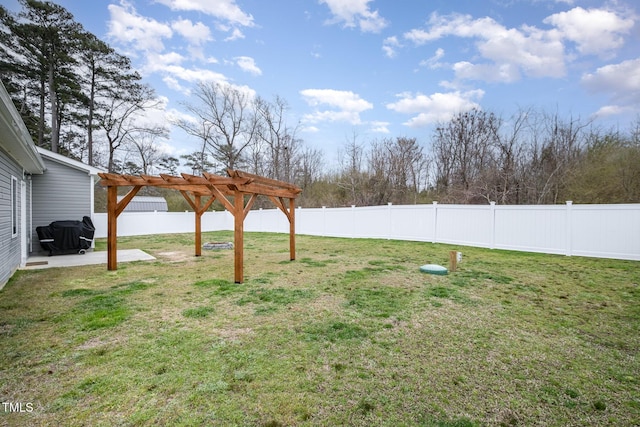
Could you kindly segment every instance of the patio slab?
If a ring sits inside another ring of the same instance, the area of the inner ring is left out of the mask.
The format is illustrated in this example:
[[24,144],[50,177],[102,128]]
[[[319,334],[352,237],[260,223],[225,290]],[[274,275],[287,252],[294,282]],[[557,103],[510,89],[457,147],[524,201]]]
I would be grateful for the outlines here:
[[[33,256],[28,258],[26,265],[20,269],[39,269],[57,267],[65,267],[102,264],[107,264],[107,251],[90,251],[84,254],[55,255],[53,256]],[[139,249],[129,249],[127,250],[117,250],[117,257],[118,263],[122,262],[139,261],[155,260],[156,258]]]

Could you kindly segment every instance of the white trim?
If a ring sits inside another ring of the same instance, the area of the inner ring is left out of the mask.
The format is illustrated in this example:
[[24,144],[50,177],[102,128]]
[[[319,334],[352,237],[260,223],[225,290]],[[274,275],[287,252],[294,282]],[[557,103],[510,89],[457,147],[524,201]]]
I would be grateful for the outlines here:
[[72,168],[80,170],[87,173],[88,175],[97,176],[98,173],[107,171],[100,169],[88,165],[81,162],[40,147],[36,147],[37,152],[43,157],[52,161],[63,164]]
[[11,221],[10,225],[11,229],[11,237],[12,239],[17,237],[19,233],[18,230],[19,223],[18,222],[18,211],[17,207],[18,199],[18,178],[12,175],[11,177],[10,192],[10,201]]
[[21,200],[20,209],[20,241],[21,261],[20,265],[25,267],[27,260],[28,256],[27,237],[28,239],[27,222],[27,188],[26,183],[23,179],[20,183],[20,202]]
[[11,158],[24,169],[30,173],[37,174],[42,174],[45,168],[44,163],[42,159],[36,150],[34,143],[19,113],[16,109],[10,96],[0,80],[0,145],[9,156]]
[[29,188],[29,201],[28,205],[29,213],[29,224],[28,245],[28,249],[29,253],[33,252],[33,236],[32,238],[33,230],[33,188],[31,176],[28,176]]

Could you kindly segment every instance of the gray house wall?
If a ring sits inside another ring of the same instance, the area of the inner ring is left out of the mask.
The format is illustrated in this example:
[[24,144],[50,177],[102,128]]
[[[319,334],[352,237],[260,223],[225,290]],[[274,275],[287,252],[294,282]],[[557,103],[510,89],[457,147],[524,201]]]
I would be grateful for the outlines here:
[[[18,186],[23,180],[22,168],[14,161],[10,158],[4,150],[0,149],[0,288],[6,283],[16,269],[20,266],[21,260],[21,237],[20,233],[21,219],[18,214],[18,236],[12,237],[12,225],[11,220],[12,216],[11,191],[11,187],[12,175],[18,179]],[[18,198],[18,213],[20,213],[20,196]],[[20,192],[18,187],[18,195],[19,196]]]
[[93,209],[92,189],[93,181],[92,177],[88,175],[87,171],[82,171],[68,166],[43,156],[46,172],[42,175],[33,175],[32,180],[32,244],[30,250],[33,253],[43,252],[40,246],[37,234],[36,227],[49,225],[52,221],[65,220],[82,220],[83,216],[92,217]]

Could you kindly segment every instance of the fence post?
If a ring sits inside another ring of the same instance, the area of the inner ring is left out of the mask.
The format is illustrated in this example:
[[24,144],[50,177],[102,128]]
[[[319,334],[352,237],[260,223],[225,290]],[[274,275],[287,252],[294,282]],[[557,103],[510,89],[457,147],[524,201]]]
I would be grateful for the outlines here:
[[327,232],[326,227],[327,229],[326,212],[326,206],[322,206],[322,215],[323,219],[322,236],[327,236]]
[[494,249],[495,247],[495,227],[496,223],[495,212],[495,208],[496,202],[491,200],[490,204],[491,222],[491,236],[490,249]]
[[432,243],[437,243],[437,221],[438,203],[437,201],[433,201],[434,214],[433,219],[434,217],[433,224],[433,236]]
[[572,256],[572,201],[566,201],[566,256]]
[[392,203],[388,201],[388,231],[387,238],[388,240],[392,239],[393,232],[393,228],[392,209]]
[[355,205],[351,205],[352,217],[352,225],[351,229],[352,229],[351,237],[354,238],[356,237],[355,232],[356,216],[355,207],[356,207]]

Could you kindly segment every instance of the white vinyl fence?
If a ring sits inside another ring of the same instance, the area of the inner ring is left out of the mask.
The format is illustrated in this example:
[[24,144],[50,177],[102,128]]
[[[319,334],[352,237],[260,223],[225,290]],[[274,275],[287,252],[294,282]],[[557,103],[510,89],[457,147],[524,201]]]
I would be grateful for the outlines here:
[[[431,205],[394,205],[365,207],[296,209],[296,234],[338,237],[396,239],[545,253],[634,260],[640,260],[640,204],[598,205],[573,205],[570,201],[563,205],[527,205],[523,206],[483,205],[444,205],[435,203]],[[194,212],[174,213],[153,212],[149,213],[122,213],[118,219],[118,236],[193,232],[195,228]],[[245,231],[254,231],[288,233],[289,225],[283,213],[277,209],[251,210],[245,221]],[[232,215],[226,212],[206,212],[202,217],[202,231],[233,230],[234,223]],[[96,237],[107,237],[107,214],[95,214]]]

